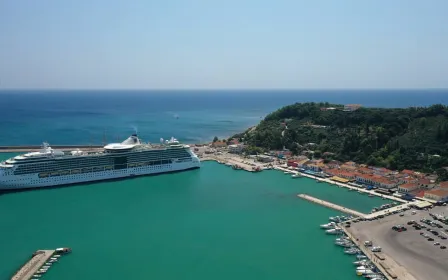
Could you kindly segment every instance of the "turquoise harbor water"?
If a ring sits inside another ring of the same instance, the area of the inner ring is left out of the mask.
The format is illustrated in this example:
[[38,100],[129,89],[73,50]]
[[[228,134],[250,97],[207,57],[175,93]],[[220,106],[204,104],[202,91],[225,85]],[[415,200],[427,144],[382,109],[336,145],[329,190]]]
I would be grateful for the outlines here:
[[[64,246],[73,247],[73,253],[60,261],[42,278],[51,280],[108,279],[160,279],[167,280],[192,279],[197,280],[208,279],[277,279],[322,279],[343,280],[358,279],[354,272],[353,257],[344,255],[341,249],[333,244],[334,236],[327,236],[318,226],[329,221],[327,217],[342,214],[297,198],[296,194],[305,193],[364,212],[388,202],[305,178],[293,179],[277,171],[266,171],[256,174],[233,170],[217,163],[206,162],[200,170],[69,187],[0,194],[1,237],[0,242],[0,279],[8,279],[30,256],[34,250]],[[158,92],[150,91],[0,91],[2,119],[0,123],[0,145],[39,145],[43,140],[55,144],[100,144],[105,133],[109,142],[125,138],[136,129],[146,142],[174,136],[185,142],[201,142],[211,140],[214,136],[227,137],[259,122],[261,117],[282,106],[296,102],[313,101],[327,101],[335,103],[360,103],[366,106],[395,107],[429,105],[435,103],[448,104],[448,91],[314,91],[162,91]],[[12,155],[0,154],[1,159]]]
[[326,235],[319,225],[327,222],[329,217],[340,213],[297,198],[296,194],[305,193],[365,212],[388,201],[370,197],[305,178],[294,179],[277,171],[266,171],[255,174],[235,170],[213,162],[205,162],[199,170],[109,182],[4,194],[0,196],[0,211],[2,218],[2,237],[0,241],[0,279],[7,279],[37,249],[52,248],[66,246],[73,248],[73,253],[63,258],[45,275],[45,279],[222,279],[328,279],[329,275],[336,280],[358,279],[354,272],[353,257],[344,255],[341,248],[333,244],[334,236]]

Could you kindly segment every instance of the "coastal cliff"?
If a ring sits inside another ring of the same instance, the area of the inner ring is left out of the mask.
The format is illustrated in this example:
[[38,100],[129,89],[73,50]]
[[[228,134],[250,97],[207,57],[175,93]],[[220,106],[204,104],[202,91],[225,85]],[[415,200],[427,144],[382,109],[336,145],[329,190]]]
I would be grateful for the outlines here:
[[448,107],[443,105],[433,105],[429,107],[389,108],[365,108],[358,105],[347,105],[323,103],[296,103],[284,107],[268,115],[256,127],[233,136],[244,141],[247,145],[248,152],[264,150],[276,150],[287,148],[295,154],[312,154],[316,157],[322,157],[329,160],[334,159],[345,161],[350,160],[376,166],[382,166],[392,169],[411,169],[429,172],[448,166]]

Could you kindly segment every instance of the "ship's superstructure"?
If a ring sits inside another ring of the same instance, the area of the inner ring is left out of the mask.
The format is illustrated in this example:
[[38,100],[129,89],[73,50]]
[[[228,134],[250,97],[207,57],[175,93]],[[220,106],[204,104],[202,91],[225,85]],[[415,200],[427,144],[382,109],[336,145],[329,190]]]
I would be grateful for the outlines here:
[[12,190],[17,189],[42,187],[62,185],[143,175],[162,173],[192,169],[200,167],[200,160],[191,150],[189,146],[180,143],[174,138],[165,141],[161,138],[161,144],[155,145],[148,143],[144,143],[134,134],[121,143],[107,144],[102,151],[88,152],[78,150],[67,152],[52,149],[48,144],[44,143],[40,151],[32,152],[14,157],[0,163],[0,189]]

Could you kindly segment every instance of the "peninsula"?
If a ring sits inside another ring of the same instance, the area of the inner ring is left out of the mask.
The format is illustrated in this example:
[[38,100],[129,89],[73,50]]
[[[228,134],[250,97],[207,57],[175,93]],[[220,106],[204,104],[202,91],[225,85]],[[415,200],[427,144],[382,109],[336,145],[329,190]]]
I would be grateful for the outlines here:
[[327,161],[336,160],[344,162],[349,161],[396,170],[410,169],[425,172],[445,173],[444,167],[448,166],[448,107],[443,105],[433,105],[429,107],[389,108],[366,108],[356,104],[346,105],[323,103],[297,103],[283,107],[268,115],[255,127],[251,128],[244,132],[233,136],[246,144],[246,151],[251,154],[274,150],[287,149],[294,155],[303,155],[315,158],[321,158]]

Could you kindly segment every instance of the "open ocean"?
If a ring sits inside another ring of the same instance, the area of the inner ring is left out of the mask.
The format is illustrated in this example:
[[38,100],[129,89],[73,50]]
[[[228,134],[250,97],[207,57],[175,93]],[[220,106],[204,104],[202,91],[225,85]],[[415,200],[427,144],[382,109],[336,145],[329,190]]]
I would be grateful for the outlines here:
[[0,145],[40,145],[44,140],[52,144],[103,144],[104,134],[107,142],[121,141],[136,130],[144,141],[156,142],[173,136],[186,143],[195,143],[209,141],[215,136],[228,137],[258,123],[267,114],[283,106],[297,102],[324,101],[341,104],[358,103],[364,106],[391,107],[425,106],[437,103],[448,104],[448,90],[316,90],[286,91],[263,90],[231,91],[222,90],[214,91],[124,91],[112,90],[90,91],[86,90],[80,91],[10,91],[2,90],[0,94]]
[[[207,280],[211,279],[278,280],[300,279],[311,280],[356,280],[354,257],[343,254],[342,249],[334,245],[334,236],[326,235],[319,225],[328,222],[328,217],[342,214],[298,198],[297,193],[304,193],[364,212],[389,201],[349,191],[306,178],[292,179],[281,172],[271,170],[255,173],[241,172],[213,162],[205,162],[200,169],[177,173],[132,178],[126,180],[86,184],[69,187],[45,189],[0,194],[1,237],[0,242],[0,279],[9,279],[16,270],[27,261],[34,250],[72,247],[73,253],[62,258],[41,279],[53,280],[108,279]],[[218,91],[214,92],[174,91],[58,91],[44,92],[2,91],[0,95],[0,145],[40,144],[44,140],[54,144],[78,144],[101,143],[103,132],[124,138],[136,129],[144,139],[153,141],[172,136],[188,142],[200,142],[210,140],[213,136],[226,137],[257,123],[261,117],[283,105],[304,101],[327,101],[337,103],[359,103],[366,106],[396,107],[429,105],[435,103],[448,103],[448,91]],[[0,152],[0,160],[14,156]]]

